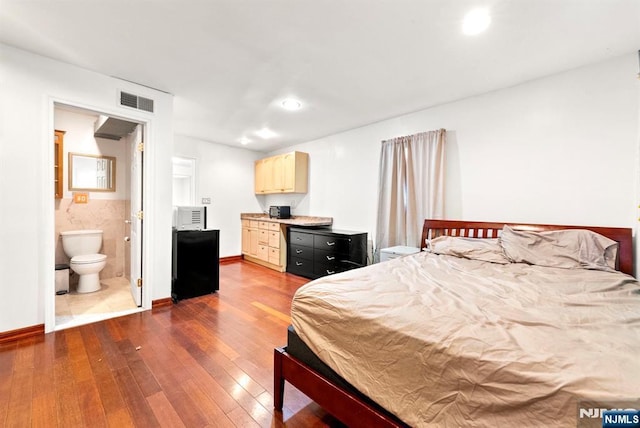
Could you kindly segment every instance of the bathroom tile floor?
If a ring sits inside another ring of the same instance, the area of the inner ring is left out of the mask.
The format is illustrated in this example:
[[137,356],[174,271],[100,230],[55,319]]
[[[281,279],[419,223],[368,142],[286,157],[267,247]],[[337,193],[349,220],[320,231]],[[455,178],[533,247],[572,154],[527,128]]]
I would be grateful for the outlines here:
[[78,293],[71,289],[69,293],[55,296],[56,330],[67,328],[139,311],[132,297],[128,280],[123,277],[115,277],[101,280],[101,290],[90,293]]

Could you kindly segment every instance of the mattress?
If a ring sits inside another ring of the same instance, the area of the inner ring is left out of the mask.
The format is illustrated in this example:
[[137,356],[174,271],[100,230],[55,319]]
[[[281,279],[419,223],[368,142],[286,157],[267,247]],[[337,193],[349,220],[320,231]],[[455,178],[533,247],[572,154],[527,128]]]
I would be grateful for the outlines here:
[[579,400],[637,400],[640,377],[640,286],[632,277],[617,272],[581,269],[556,268],[518,263],[502,264],[424,252],[363,268],[319,279],[299,288],[292,302],[292,323],[299,337],[319,359],[355,388],[411,426],[576,426]]
[[304,363],[308,366],[328,379],[333,383],[345,389],[351,390],[354,388],[343,379],[333,370],[321,361],[296,333],[294,327],[289,325],[287,332],[287,345],[286,349],[287,353],[293,356]]
[[361,400],[378,409],[379,412],[388,413],[385,409],[381,408],[378,404],[374,402],[368,397],[361,393],[346,381],[332,369],[320,360],[306,344],[299,337],[292,326],[289,326],[287,332],[287,341],[286,352],[323,376],[337,386],[350,393],[358,396]]

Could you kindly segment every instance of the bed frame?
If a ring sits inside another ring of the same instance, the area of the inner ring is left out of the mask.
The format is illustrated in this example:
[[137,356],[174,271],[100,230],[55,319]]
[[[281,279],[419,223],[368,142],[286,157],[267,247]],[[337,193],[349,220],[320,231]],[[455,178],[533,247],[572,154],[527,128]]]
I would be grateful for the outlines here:
[[[299,360],[287,353],[285,347],[274,349],[274,408],[281,412],[283,405],[285,380],[305,394],[328,412],[348,426],[403,427],[408,426],[379,406],[369,400],[354,389],[347,389],[340,387]],[[593,227],[585,226],[487,222],[425,219],[424,223],[421,242],[425,243],[427,239],[445,235],[478,238],[496,238],[505,224],[517,230],[542,231],[569,229],[582,229],[591,230],[618,242],[619,246],[618,257],[618,270],[633,276],[632,230],[627,228]]]
[[536,232],[567,229],[584,229],[593,231],[618,242],[619,247],[617,265],[619,271],[633,276],[633,265],[632,232],[630,228],[597,227],[590,226],[556,225],[517,223],[506,223],[444,220],[428,220],[424,221],[421,242],[424,248],[426,240],[441,236],[454,236],[478,238],[497,238],[505,224],[516,230],[536,231]]

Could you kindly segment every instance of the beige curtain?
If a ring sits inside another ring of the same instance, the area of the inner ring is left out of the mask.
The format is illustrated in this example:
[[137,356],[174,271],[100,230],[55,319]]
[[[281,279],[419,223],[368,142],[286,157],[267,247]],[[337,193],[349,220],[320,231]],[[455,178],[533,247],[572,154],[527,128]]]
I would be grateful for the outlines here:
[[400,245],[419,247],[424,218],[441,218],[444,214],[444,147],[446,139],[446,130],[441,129],[408,136],[400,137],[382,142],[380,162],[379,193],[376,234],[376,260],[379,260],[379,251],[384,248]]

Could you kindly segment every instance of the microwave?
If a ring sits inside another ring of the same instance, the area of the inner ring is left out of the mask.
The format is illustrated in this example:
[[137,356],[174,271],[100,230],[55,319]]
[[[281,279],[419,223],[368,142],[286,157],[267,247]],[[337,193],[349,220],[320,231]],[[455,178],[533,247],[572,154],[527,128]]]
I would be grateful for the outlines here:
[[269,211],[269,217],[272,218],[285,219],[289,219],[291,216],[290,210],[290,206],[270,206]]

